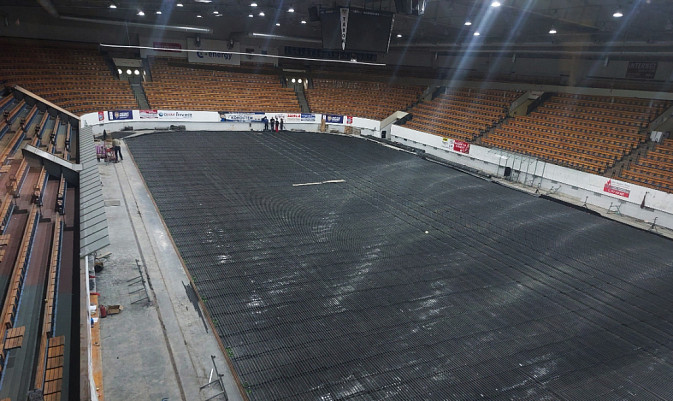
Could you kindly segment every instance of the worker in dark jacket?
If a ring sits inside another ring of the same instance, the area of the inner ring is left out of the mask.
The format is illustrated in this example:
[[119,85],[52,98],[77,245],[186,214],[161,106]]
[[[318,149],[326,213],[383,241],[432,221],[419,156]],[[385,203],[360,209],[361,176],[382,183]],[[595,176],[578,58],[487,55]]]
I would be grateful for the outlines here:
[[264,124],[264,131],[267,131],[268,129],[268,124],[269,122],[267,117],[265,115],[262,119],[262,121]]
[[274,130],[275,119],[272,117],[270,120],[270,125],[272,133]]

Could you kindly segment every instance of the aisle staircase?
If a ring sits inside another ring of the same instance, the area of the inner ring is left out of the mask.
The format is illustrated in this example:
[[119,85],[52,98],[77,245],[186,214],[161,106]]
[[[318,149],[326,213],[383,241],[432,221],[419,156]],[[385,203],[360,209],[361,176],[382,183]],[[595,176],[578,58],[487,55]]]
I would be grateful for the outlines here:
[[130,83],[131,88],[140,109],[145,110],[150,108],[144,89],[140,83]]
[[629,168],[632,163],[636,163],[641,157],[646,155],[648,151],[653,150],[656,144],[650,141],[641,142],[637,147],[617,161],[605,171],[604,175],[608,177],[617,177],[621,176],[623,170]]
[[310,108],[307,101],[303,85],[294,85],[294,88],[301,110],[302,113],[310,113]]

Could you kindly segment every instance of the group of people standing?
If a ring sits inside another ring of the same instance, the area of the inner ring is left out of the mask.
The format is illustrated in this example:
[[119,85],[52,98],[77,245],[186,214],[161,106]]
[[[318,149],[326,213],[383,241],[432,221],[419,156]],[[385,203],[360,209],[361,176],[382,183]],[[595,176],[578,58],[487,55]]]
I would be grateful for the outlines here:
[[283,131],[284,129],[284,121],[282,117],[280,118],[274,119],[273,117],[269,120],[265,115],[261,120],[264,124],[264,131],[268,131],[270,126],[272,132],[276,132]]

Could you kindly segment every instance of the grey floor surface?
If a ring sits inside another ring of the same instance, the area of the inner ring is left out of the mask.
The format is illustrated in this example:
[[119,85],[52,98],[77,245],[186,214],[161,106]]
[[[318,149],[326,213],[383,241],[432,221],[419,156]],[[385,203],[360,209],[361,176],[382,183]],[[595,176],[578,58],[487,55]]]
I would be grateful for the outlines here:
[[[209,380],[214,365],[210,355],[215,355],[215,363],[223,375],[229,401],[242,399],[213,333],[205,323],[202,312],[196,303],[187,276],[154,205],[125,146],[122,150],[125,158],[121,163],[99,164],[105,200],[111,246],[100,253],[112,252],[104,270],[97,275],[97,288],[101,304],[120,304],[124,308],[122,313],[101,319],[101,341],[103,361],[104,395],[106,400],[205,400],[221,392],[218,383],[201,389]],[[226,396],[220,395],[212,400],[224,400]]]

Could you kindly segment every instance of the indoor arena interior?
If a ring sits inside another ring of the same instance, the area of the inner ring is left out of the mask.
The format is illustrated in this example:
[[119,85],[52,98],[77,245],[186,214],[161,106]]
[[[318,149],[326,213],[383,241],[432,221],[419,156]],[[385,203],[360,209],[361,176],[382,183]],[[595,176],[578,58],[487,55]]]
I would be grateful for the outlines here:
[[374,0],[336,2],[323,0],[0,0],[0,401],[133,400],[180,401],[512,400],[581,401],[596,400],[673,401],[673,2],[665,0]]

